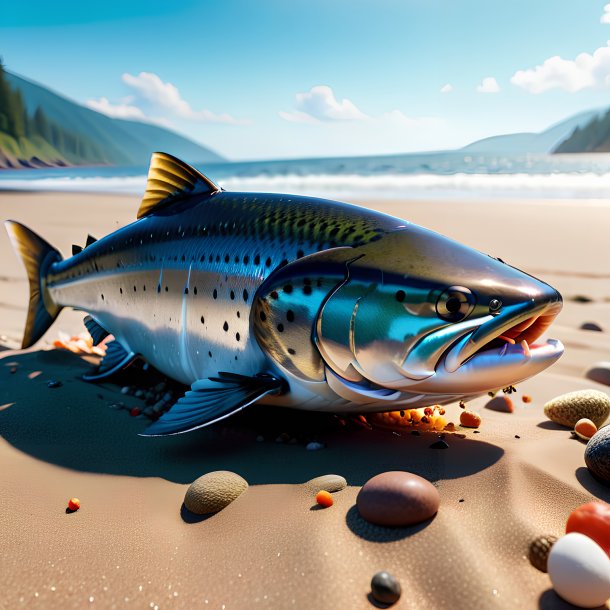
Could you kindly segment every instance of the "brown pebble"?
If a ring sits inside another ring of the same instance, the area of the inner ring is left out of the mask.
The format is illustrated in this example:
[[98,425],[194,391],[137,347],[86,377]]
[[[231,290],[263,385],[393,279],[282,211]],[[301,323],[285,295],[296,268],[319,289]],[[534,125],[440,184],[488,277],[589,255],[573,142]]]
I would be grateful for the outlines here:
[[539,536],[532,541],[529,548],[529,560],[533,566],[542,572],[547,572],[547,566],[548,556],[552,546],[557,541],[557,537],[550,535]]
[[509,397],[505,395],[501,395],[494,398],[487,402],[485,408],[495,411],[499,412],[510,413],[514,413],[514,408],[513,401]]
[[475,412],[465,410],[460,413],[460,424],[465,427],[472,428],[478,428],[481,424],[481,417]]
[[427,480],[417,475],[402,471],[390,471],[378,475],[367,481],[358,494],[356,502],[359,513],[363,518],[372,523],[385,526],[406,526],[422,522],[433,516],[438,510],[440,503],[440,495],[437,489]]
[[522,401],[525,403],[531,403],[532,401],[532,397],[529,395],[526,394],[522,395]]
[[197,514],[215,513],[223,509],[248,488],[248,483],[238,474],[228,471],[214,471],[200,477],[191,484],[186,493],[184,503],[188,510]]

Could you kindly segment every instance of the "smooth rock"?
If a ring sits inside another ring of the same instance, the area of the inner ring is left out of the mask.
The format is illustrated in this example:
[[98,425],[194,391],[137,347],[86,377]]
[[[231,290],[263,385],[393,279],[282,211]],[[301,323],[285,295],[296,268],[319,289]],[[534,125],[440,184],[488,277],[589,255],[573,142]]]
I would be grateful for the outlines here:
[[565,600],[579,607],[586,608],[593,608],[603,605],[610,596],[610,560],[601,547],[588,537],[578,533],[568,533],[553,544],[548,557],[548,572],[556,593]]
[[495,397],[490,400],[485,404],[485,408],[495,411],[509,413],[514,413],[514,405],[512,399],[505,395],[501,395]]
[[593,322],[586,322],[582,324],[581,323],[580,329],[583,330],[594,331],[599,332],[603,332],[603,329],[597,323]]
[[586,465],[590,472],[598,479],[610,486],[610,424],[600,429],[588,442],[586,447],[584,456]]
[[559,396],[546,403],[544,407],[544,413],[551,421],[568,427],[573,428],[578,421],[583,418],[590,419],[599,428],[606,420],[610,412],[610,399],[607,394],[593,389],[570,392]]
[[342,490],[347,486],[347,482],[345,478],[339,475],[331,474],[330,474],[317,477],[310,480],[305,484],[313,493],[317,493],[319,491],[336,492]]
[[593,363],[593,365],[585,372],[585,377],[591,380],[604,385],[610,385],[610,362],[604,361]]
[[574,431],[575,435],[582,440],[588,441],[597,431],[597,427],[591,420],[586,418],[582,418],[575,424]]
[[382,571],[375,574],[371,581],[371,594],[376,601],[385,604],[393,604],[400,598],[402,591],[400,583],[396,578],[387,572]]
[[312,441],[307,444],[305,448],[310,451],[314,451],[324,449],[324,445],[323,444],[318,442]]
[[228,471],[214,471],[201,476],[191,484],[186,493],[184,503],[187,509],[196,514],[216,513],[224,508],[233,501],[248,488],[248,483],[238,474]]
[[363,518],[372,523],[385,526],[406,526],[422,522],[436,514],[440,504],[440,495],[437,489],[427,480],[417,475],[402,471],[390,471],[375,476],[365,483],[358,494],[356,502],[359,513]]

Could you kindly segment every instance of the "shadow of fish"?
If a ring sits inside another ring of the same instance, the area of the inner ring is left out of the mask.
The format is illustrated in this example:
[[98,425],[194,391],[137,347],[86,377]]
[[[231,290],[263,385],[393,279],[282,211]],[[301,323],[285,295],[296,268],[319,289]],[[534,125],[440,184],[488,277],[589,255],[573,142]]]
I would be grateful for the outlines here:
[[258,401],[306,410],[365,413],[448,403],[519,382],[545,369],[560,357],[564,347],[554,339],[535,344],[561,310],[561,296],[554,288],[498,260],[426,229],[378,212],[332,201],[290,195],[225,192],[198,171],[166,153],[154,153],[138,220],[97,241],[90,237],[85,248],[74,247],[73,256],[64,261],[59,252],[26,227],[14,221],[5,222],[10,236],[27,269],[31,294],[23,346],[30,346],[44,334],[63,307],[70,306],[88,312],[85,322],[96,344],[112,333],[114,337],[97,371],[85,377],[89,380],[105,379],[140,355],[165,374],[191,386],[191,390],[145,431],[145,435],[176,434],[209,425]]

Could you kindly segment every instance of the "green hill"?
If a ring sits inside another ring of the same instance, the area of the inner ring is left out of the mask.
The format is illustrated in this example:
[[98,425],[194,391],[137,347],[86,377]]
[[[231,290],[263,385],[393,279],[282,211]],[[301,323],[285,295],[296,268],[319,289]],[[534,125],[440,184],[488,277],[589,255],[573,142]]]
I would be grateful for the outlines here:
[[577,126],[565,140],[559,144],[553,152],[556,153],[605,153],[610,152],[610,109],[606,113],[596,116],[583,126]]
[[111,118],[80,105],[48,89],[10,72],[5,72],[5,79],[11,89],[20,95],[28,119],[31,123],[35,114],[40,109],[51,128],[55,129],[56,140],[42,137],[37,133],[34,137],[27,133],[17,137],[0,126],[0,167],[74,164],[147,165],[152,151],[167,150],[179,157],[194,163],[206,163],[224,161],[222,157],[211,150],[169,130],[150,124]]

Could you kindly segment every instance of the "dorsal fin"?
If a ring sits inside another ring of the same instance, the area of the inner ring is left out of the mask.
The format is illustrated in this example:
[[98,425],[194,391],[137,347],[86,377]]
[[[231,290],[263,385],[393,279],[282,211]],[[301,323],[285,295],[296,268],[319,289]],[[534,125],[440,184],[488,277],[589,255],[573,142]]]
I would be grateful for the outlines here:
[[97,238],[94,237],[90,234],[88,234],[85,247],[88,247],[97,241]]
[[200,193],[207,193],[211,194],[221,191],[220,187],[192,167],[169,154],[155,151],[152,156],[148,175],[148,179],[145,193],[136,217],[141,218],[157,210],[170,204],[184,195]]

